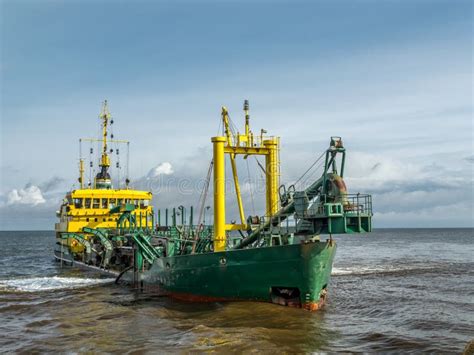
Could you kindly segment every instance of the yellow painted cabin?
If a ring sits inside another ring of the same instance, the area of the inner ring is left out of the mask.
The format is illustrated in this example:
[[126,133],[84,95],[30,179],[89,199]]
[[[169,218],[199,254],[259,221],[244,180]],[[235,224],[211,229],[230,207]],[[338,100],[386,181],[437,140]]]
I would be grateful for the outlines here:
[[82,233],[83,227],[98,228],[115,228],[120,214],[109,214],[110,209],[120,204],[123,205],[127,203],[135,205],[135,210],[131,213],[135,215],[137,226],[153,228],[153,208],[151,203],[152,197],[152,192],[127,189],[78,189],[68,193],[57,214],[60,220],[55,226],[56,233],[63,232]]

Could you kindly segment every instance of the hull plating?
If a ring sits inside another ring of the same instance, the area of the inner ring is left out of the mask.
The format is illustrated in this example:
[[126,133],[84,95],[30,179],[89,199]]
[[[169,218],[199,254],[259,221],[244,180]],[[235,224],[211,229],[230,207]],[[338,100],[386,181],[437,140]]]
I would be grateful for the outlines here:
[[174,297],[194,301],[241,300],[248,300],[270,302],[289,306],[302,307],[312,310],[320,309],[326,294],[326,288],[329,282],[336,246],[333,241],[319,242],[238,250],[160,258],[156,260],[150,270],[143,273],[141,278],[144,289],[153,290],[168,294]]

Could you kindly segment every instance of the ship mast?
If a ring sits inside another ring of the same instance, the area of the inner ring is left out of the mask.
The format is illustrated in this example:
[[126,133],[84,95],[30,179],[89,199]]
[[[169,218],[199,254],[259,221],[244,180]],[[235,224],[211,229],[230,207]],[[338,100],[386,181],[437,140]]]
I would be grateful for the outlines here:
[[[127,156],[125,183],[127,190],[130,182],[128,173],[129,161],[129,141],[125,140],[120,140],[114,139],[113,131],[109,133],[108,127],[112,127],[114,121],[109,111],[107,99],[102,104],[102,109],[99,116],[101,127],[101,132],[97,138],[83,138],[79,139],[79,172],[80,176],[78,180],[81,184],[81,189],[84,189],[84,160],[82,156],[82,142],[91,142],[90,152],[91,156],[89,160],[90,172],[91,175],[93,166],[92,157],[93,152],[92,143],[97,142],[101,144],[100,151],[100,155],[98,163],[100,170],[94,178],[94,183],[92,188],[97,189],[113,189],[111,177],[109,172],[111,168],[111,154],[115,151],[117,159],[115,165],[117,169],[121,169],[119,158],[119,148],[113,149],[108,145],[117,144],[127,144],[126,158]],[[90,183],[87,185],[91,188]]]
[[102,153],[100,166],[108,168],[110,165],[110,160],[107,154],[107,132],[108,120],[111,116],[109,111],[108,109],[107,100],[105,100],[103,104],[102,112],[101,112],[100,116],[99,116],[102,121]]
[[102,152],[101,159],[99,165],[101,169],[95,178],[95,189],[111,189],[112,187],[111,179],[108,170],[110,166],[110,159],[107,153],[107,136],[108,134],[107,129],[110,118],[111,120],[111,115],[108,108],[107,100],[105,100],[103,104],[102,110],[99,116],[101,120],[102,132]]

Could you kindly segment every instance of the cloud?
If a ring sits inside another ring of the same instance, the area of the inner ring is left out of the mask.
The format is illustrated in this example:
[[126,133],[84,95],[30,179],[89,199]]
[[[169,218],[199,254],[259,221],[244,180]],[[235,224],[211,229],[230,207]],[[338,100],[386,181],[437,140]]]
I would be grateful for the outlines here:
[[[10,190],[5,194],[0,196],[0,230],[52,230],[57,219],[55,213],[64,197],[66,189],[60,190],[59,186],[55,185],[54,180],[59,184],[66,179],[58,178],[53,179],[39,184],[28,184],[22,188],[15,188]],[[44,185],[48,191],[42,190]]]
[[374,225],[379,226],[402,227],[421,227],[472,226],[473,204],[473,177],[469,168],[460,163],[462,158],[451,159],[451,162],[415,164],[411,162],[377,154],[353,152],[349,161],[345,180],[350,192],[365,192],[373,195],[374,217]]
[[7,205],[14,205],[18,204],[36,206],[36,205],[45,203],[46,201],[39,187],[34,185],[28,185],[24,188],[18,189],[14,189],[9,192],[7,196]]
[[433,228],[454,227],[463,227],[472,228],[473,224],[472,220],[473,212],[472,202],[468,201],[457,202],[455,198],[453,203],[448,203],[445,205],[436,205],[429,203],[420,206],[415,214],[413,210],[380,212],[376,211],[374,214],[374,220],[377,224],[377,226],[401,228],[412,227],[429,227]]
[[[446,160],[427,160],[423,162],[398,157],[377,152],[365,152],[349,149],[346,164],[345,180],[350,194],[358,192],[372,194],[375,215],[374,226],[382,227],[464,226],[472,224],[472,186],[473,178],[468,166],[462,165],[462,157]],[[192,205],[195,209],[195,216],[199,213],[201,193],[206,182],[205,178],[212,153],[209,149],[198,149],[194,155],[186,157],[172,163],[173,175],[148,174],[135,180],[133,187],[153,192],[155,207],[163,209],[183,205],[187,207]],[[238,158],[237,164],[245,215],[263,214],[265,206],[264,178],[254,158],[246,160]],[[315,145],[284,146],[282,150],[282,183],[291,184],[310,166],[322,150],[327,146],[327,142],[320,141]],[[230,164],[226,163],[227,220],[238,219],[238,213]],[[322,170],[308,172],[306,186],[321,176]],[[212,180],[205,205],[212,205]],[[246,168],[249,164],[249,174]]]
[[[466,164],[463,155],[446,153],[446,155],[419,155],[418,151],[407,154],[389,154],[380,150],[366,151],[351,149],[349,144],[354,144],[354,140],[347,140],[348,146],[344,179],[350,193],[367,193],[373,196],[374,215],[373,224],[377,227],[436,227],[473,226],[473,176],[470,164]],[[326,145],[323,141],[306,145],[289,145],[283,150],[282,183],[291,184],[314,162]],[[307,186],[322,174],[322,167],[316,171],[312,170],[305,175],[311,177],[302,185]]]
[[39,186],[41,190],[45,193],[48,192],[53,191],[63,186],[66,181],[65,179],[57,176],[55,176],[43,183]]
[[[375,227],[435,227],[472,226],[473,200],[472,184],[473,179],[469,164],[459,164],[465,159],[461,156],[448,160],[431,160],[421,163],[376,152],[362,152],[349,149],[347,157],[345,179],[349,193],[368,193],[373,195],[374,217],[373,223]],[[156,209],[172,208],[182,205],[188,208],[194,205],[194,223],[197,223],[200,206],[200,197],[206,182],[206,178],[212,153],[210,147],[196,149],[194,154],[183,158],[159,163],[145,174],[132,180],[132,188],[150,191],[154,194],[153,203]],[[13,189],[3,198],[4,202],[0,209],[3,229],[14,228],[13,220],[16,215],[29,215],[28,228],[36,225],[44,229],[52,229],[56,220],[54,212],[58,207],[66,189],[59,191],[58,187],[64,179],[57,177],[36,185],[28,185],[22,189]],[[254,158],[245,160],[238,158],[237,163],[245,215],[263,215],[265,207],[264,177]],[[289,184],[294,182],[318,156],[314,151],[320,151],[327,146],[327,142],[319,142],[317,146],[285,146],[284,150],[282,182]],[[226,165],[227,221],[239,219],[231,170],[228,161]],[[207,222],[212,221],[212,180],[204,206],[210,205],[211,209],[206,215]],[[309,173],[309,184],[320,176],[321,170]]]
[[171,163],[167,162],[164,162],[153,168],[148,172],[147,177],[149,179],[155,178],[161,175],[170,175],[174,173]]

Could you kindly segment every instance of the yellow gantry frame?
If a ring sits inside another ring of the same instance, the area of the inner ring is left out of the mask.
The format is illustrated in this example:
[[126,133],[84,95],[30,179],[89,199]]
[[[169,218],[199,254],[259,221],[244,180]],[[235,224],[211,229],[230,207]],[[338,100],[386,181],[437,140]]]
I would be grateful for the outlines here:
[[[249,127],[249,122],[248,107],[245,108],[245,134],[238,134],[235,137],[231,132],[229,126],[229,118],[227,109],[222,106],[222,118],[225,132],[225,136],[218,136],[211,139],[213,143],[214,169],[214,179],[213,183],[214,191],[214,251],[221,251],[225,250],[226,242],[226,230],[243,230],[247,229],[243,207],[235,159],[236,155],[241,154],[246,158],[250,155],[261,155],[265,156],[266,193],[266,216],[270,217],[276,213],[280,208],[278,195],[279,179],[279,137],[263,137],[263,130],[259,140],[254,141],[254,137]],[[225,201],[225,154],[228,154],[230,158],[240,217],[242,224],[226,224]]]

